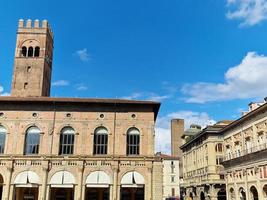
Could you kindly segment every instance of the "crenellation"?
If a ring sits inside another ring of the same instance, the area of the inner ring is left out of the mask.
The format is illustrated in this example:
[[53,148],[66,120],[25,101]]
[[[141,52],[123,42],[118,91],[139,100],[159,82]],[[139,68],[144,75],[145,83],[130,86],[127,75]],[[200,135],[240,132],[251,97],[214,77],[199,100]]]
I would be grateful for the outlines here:
[[22,19],[20,19],[18,25],[19,28],[23,28],[24,26],[24,20]]
[[43,20],[42,23],[42,28],[49,28],[48,23],[48,21],[47,20]]
[[34,28],[40,28],[40,24],[38,19],[37,18],[34,22]]
[[26,28],[32,28],[32,20],[30,19],[28,19],[26,23]]

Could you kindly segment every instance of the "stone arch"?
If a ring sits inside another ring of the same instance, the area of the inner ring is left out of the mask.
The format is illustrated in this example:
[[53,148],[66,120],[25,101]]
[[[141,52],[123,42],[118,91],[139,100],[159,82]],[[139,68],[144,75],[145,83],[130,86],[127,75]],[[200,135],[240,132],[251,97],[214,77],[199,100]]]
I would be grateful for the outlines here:
[[120,183],[123,184],[132,184],[141,185],[145,185],[145,180],[144,176],[140,173],[136,171],[129,171],[125,173],[124,173],[121,178]]
[[264,198],[267,198],[267,185],[266,183],[263,187],[263,194]]
[[255,186],[251,186],[250,188],[250,192],[251,200],[259,200],[259,197],[257,188]]
[[229,193],[229,197],[230,199],[228,200],[235,200],[236,199],[235,196],[235,192],[233,188],[230,188]]
[[239,190],[239,196],[240,200],[246,200],[246,193],[243,187],[240,187]]

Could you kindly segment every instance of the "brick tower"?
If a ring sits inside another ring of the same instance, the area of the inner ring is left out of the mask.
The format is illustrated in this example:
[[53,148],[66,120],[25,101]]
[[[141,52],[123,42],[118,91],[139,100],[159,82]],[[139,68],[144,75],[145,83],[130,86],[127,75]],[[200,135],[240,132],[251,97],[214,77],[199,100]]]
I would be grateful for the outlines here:
[[53,34],[46,20],[44,20],[40,24],[38,20],[35,20],[33,24],[31,20],[27,20],[26,25],[23,20],[19,20],[16,45],[12,86],[11,96],[20,97],[33,97],[48,96],[50,95],[51,77],[52,69],[53,47]]

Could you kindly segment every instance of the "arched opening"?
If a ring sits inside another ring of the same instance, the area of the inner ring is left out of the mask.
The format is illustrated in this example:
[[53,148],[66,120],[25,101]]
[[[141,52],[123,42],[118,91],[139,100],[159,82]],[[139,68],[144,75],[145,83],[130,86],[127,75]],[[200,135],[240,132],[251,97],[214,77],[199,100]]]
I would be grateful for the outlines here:
[[189,200],[193,200],[193,193],[191,192],[190,191],[189,198],[192,198]]
[[51,190],[50,196],[50,200],[74,200],[74,191],[75,179],[73,175],[70,172],[66,171],[58,171],[60,172],[56,172],[51,178],[50,182],[49,182]]
[[227,198],[226,197],[226,193],[225,189],[222,188],[222,189],[218,191],[217,195],[217,199],[220,200],[226,200]]
[[25,140],[24,153],[25,155],[38,154],[39,152],[40,134],[41,132],[39,128],[35,126],[33,126],[28,129],[27,130],[25,136]]
[[107,129],[103,127],[100,127],[96,129],[94,135],[94,148],[93,153],[97,155],[97,154],[100,155],[107,154],[108,142],[108,133]]
[[244,189],[242,188],[240,188],[239,191],[240,200],[246,200],[246,194]]
[[61,130],[60,139],[60,144],[59,151],[59,155],[66,155],[73,154],[74,146],[74,140],[75,132],[73,128],[71,127],[65,127]]
[[200,193],[200,200],[205,200],[205,195],[203,191]]
[[266,199],[267,197],[267,183],[265,186],[264,184],[263,190],[263,194]]
[[33,47],[29,47],[28,50],[28,57],[33,57]]
[[97,200],[109,200],[110,186],[111,183],[109,175],[102,171],[96,171],[89,174],[86,179],[86,200],[96,199]]
[[258,193],[258,192],[255,186],[252,186],[250,189],[251,196],[251,200],[259,200]]
[[140,151],[140,133],[138,129],[133,127],[134,128],[130,128],[127,132],[127,155],[139,155]]
[[40,47],[36,46],[38,47],[35,47],[34,53],[34,57],[39,57],[40,53]]
[[230,188],[229,192],[229,196],[230,200],[235,200],[236,199],[235,196],[235,192],[233,188]]
[[27,49],[24,45],[21,50],[21,53],[23,57],[26,57],[27,55]]
[[39,189],[40,179],[38,175],[35,172],[31,171],[26,171],[19,173],[16,177],[14,182],[15,188],[15,200],[37,200],[38,198]]
[[218,143],[215,148],[215,151],[218,152],[222,152],[223,151],[223,147],[222,143]]
[[124,175],[121,180],[121,200],[144,200],[145,195],[144,184],[145,186],[145,181],[143,176],[139,173],[135,171],[131,171],[133,172],[129,172]]

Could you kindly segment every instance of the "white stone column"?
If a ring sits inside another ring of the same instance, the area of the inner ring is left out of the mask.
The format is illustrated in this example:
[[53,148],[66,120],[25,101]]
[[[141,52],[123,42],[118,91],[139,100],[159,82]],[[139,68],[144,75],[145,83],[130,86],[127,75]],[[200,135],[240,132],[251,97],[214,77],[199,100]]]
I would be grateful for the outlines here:
[[85,195],[86,189],[86,185],[82,185],[82,193],[81,200],[85,200]]
[[82,200],[82,192],[83,180],[83,176],[84,168],[83,161],[79,161],[78,164],[78,183],[75,187],[75,200],[77,199],[78,200]]
[[45,200],[49,200],[50,198],[51,187],[48,185],[46,187],[46,196]]
[[144,190],[145,194],[145,199],[148,200],[152,200],[152,189],[153,185],[152,174],[152,168],[150,167],[148,168],[147,169],[147,180],[145,180],[146,183],[144,187],[145,187],[144,189],[145,191]]
[[42,161],[42,184],[41,189],[39,186],[39,195],[38,199],[41,200],[46,200],[47,189],[47,185],[48,171],[48,161]]
[[10,190],[14,188],[12,186],[11,188],[12,172],[13,170],[12,161],[5,164],[7,164],[7,175],[5,176],[6,178],[6,183],[3,184],[5,184],[3,188],[2,199],[4,200],[8,200],[11,194],[11,196],[13,195],[13,191]]
[[113,198],[113,200],[119,200],[120,198],[120,187],[118,183],[118,166],[114,166],[113,169],[113,185],[112,189],[114,189],[109,191],[112,191],[113,194],[109,196],[113,196],[110,198]]

